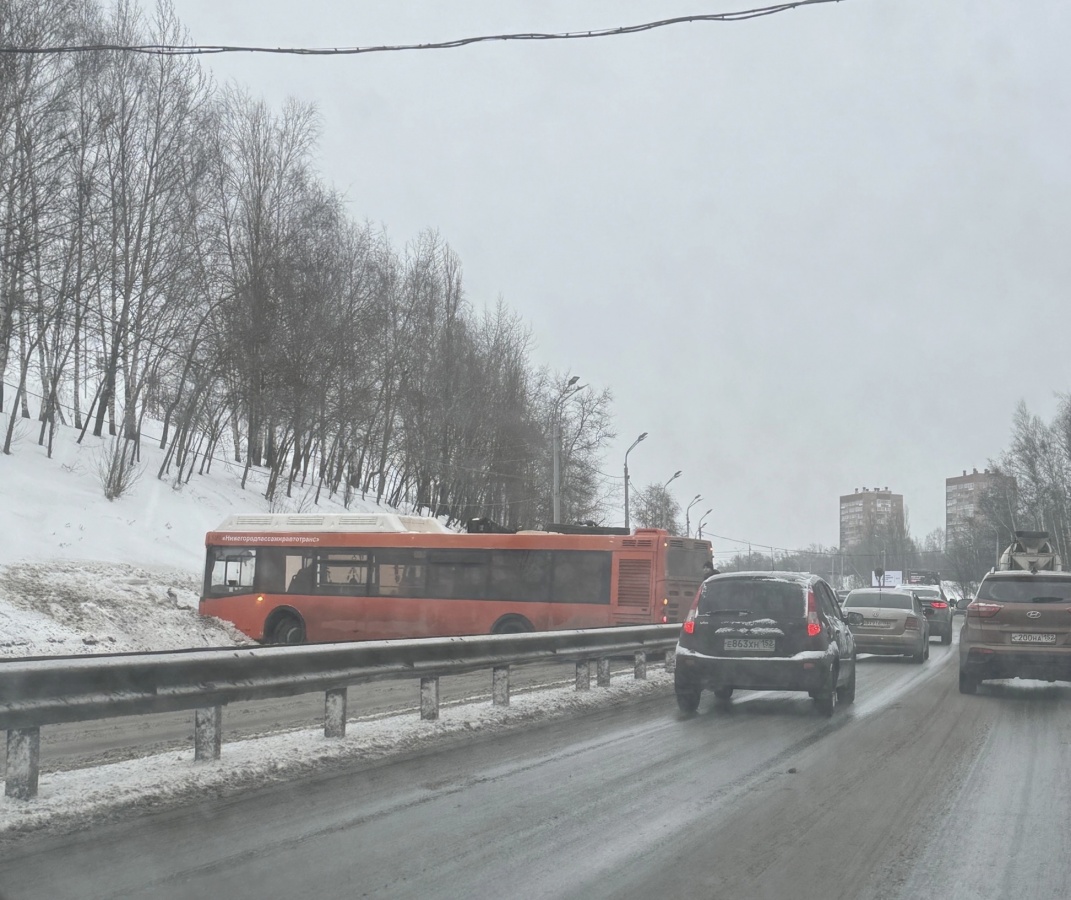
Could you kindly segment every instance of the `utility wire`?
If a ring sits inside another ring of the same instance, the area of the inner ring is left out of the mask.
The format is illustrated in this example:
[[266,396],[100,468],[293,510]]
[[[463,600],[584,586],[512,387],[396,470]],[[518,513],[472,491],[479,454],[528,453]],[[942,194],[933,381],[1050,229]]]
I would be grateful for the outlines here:
[[743,21],[772,15],[807,6],[838,2],[842,0],[795,0],[766,6],[728,12],[679,16],[632,25],[563,32],[524,32],[474,36],[437,42],[318,48],[220,45],[116,44],[112,43],[0,47],[0,53],[46,55],[110,51],[118,51],[165,56],[186,56],[231,53],[250,53],[309,56],[349,56],[390,52],[454,49],[482,43],[515,41],[554,41],[587,39],[631,35],[671,26],[685,24]]

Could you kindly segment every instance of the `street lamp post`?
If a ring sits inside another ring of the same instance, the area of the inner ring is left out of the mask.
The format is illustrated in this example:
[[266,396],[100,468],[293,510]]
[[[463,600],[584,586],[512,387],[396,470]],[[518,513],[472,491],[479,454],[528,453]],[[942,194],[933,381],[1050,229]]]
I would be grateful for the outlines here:
[[704,512],[701,518],[698,528],[698,538],[701,539],[703,538],[703,527],[705,523],[707,516],[712,512],[712,508]]
[[560,429],[562,409],[566,399],[581,390],[583,386],[574,389],[574,385],[579,381],[579,376],[574,375],[562,390],[555,403],[554,414],[552,425],[552,516],[554,523],[561,523],[560,493],[561,451],[561,440]]
[[669,530],[669,512],[670,500],[667,486],[682,475],[682,470],[677,470],[667,481],[663,486],[663,492],[658,502],[660,507],[657,527]]
[[690,510],[698,501],[702,499],[701,495],[697,494],[689,503],[686,508],[686,523],[685,536],[691,537],[690,524]]
[[648,432],[643,432],[638,437],[630,446],[626,452],[624,458],[624,503],[625,525],[626,530],[630,529],[629,502],[629,481],[628,458],[629,453],[641,442],[648,437]]

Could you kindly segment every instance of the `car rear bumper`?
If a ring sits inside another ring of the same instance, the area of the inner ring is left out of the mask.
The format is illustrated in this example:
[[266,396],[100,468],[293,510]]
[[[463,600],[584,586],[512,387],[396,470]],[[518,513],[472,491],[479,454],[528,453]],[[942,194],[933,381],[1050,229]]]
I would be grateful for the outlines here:
[[676,656],[676,682],[703,688],[727,687],[756,690],[818,691],[826,687],[833,654],[811,651],[791,657],[713,657],[678,645]]
[[853,631],[857,652],[875,654],[888,654],[893,655],[915,653],[919,651],[921,642],[921,637],[918,632],[895,635],[879,634],[861,634]]
[[960,656],[960,671],[976,680],[999,679],[1013,677],[1071,682],[1071,649],[1062,651],[1044,650],[1025,650],[1021,648],[972,647]]

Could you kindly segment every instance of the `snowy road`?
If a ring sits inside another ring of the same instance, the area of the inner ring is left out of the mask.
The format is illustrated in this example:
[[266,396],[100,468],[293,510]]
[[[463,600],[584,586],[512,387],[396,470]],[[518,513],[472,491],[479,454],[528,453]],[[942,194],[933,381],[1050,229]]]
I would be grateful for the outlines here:
[[345,771],[64,837],[29,839],[6,847],[0,866],[0,893],[7,900],[134,897],[164,898],[371,897],[557,897],[894,898],[1064,897],[1071,893],[1067,855],[1071,760],[1071,687],[1011,684],[987,687],[976,697],[960,696],[956,684],[955,649],[934,644],[928,666],[875,658],[860,663],[859,702],[830,721],[816,717],[811,702],[796,695],[744,694],[727,707],[705,698],[698,717],[679,718],[669,696],[408,758],[349,767]]

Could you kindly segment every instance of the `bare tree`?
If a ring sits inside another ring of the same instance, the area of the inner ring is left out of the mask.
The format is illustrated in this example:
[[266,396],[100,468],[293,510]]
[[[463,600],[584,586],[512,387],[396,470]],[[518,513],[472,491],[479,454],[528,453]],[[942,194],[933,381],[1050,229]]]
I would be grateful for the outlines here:
[[680,534],[681,530],[680,516],[681,512],[680,506],[666,487],[657,483],[650,483],[637,493],[633,514],[639,527],[662,528],[675,535]]

